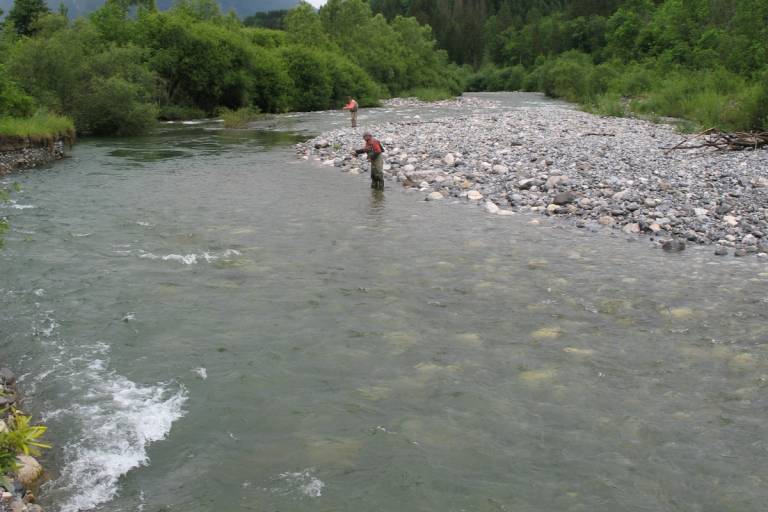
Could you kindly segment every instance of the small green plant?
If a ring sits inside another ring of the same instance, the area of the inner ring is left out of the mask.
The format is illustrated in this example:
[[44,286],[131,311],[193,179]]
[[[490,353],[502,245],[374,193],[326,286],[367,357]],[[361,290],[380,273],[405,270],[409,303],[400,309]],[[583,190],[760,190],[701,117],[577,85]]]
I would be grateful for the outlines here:
[[47,427],[39,425],[34,425],[30,424],[31,416],[26,416],[19,411],[15,411],[12,417],[9,427],[9,432],[4,433],[11,447],[15,449],[16,453],[23,453],[27,455],[40,455],[40,448],[45,449],[51,448],[51,446],[38,440],[46,433]]

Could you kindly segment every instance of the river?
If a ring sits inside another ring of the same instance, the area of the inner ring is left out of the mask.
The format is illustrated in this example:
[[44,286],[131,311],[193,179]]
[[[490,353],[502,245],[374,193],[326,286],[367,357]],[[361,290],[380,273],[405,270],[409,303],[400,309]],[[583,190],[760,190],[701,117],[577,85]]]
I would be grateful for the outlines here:
[[[54,511],[489,511],[615,511],[760,512],[768,501],[768,267],[752,258],[716,259],[708,248],[667,255],[647,242],[547,221],[534,225],[530,216],[499,217],[462,202],[429,202],[389,181],[384,195],[372,194],[366,176],[350,176],[296,157],[292,144],[348,122],[345,112],[282,115],[260,130],[223,130],[219,124],[165,125],[149,138],[81,140],[64,162],[10,177],[22,187],[0,211],[13,224],[0,255],[0,336],[4,363],[19,373],[28,411],[45,422],[53,448],[42,458],[51,475],[43,490],[43,505]],[[361,110],[360,123],[389,119],[425,119],[468,112],[449,107],[403,108]],[[546,102],[538,96],[498,94],[499,108],[533,108]]]

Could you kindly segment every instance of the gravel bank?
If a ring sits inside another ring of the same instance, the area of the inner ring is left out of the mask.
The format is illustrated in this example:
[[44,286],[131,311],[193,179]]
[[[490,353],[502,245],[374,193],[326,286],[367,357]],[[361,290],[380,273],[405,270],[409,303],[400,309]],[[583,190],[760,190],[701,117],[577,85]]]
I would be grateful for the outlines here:
[[[633,119],[600,117],[557,105],[550,105],[493,114],[470,114],[424,122],[390,123],[330,132],[297,146],[299,155],[356,175],[367,170],[366,160],[351,155],[352,149],[362,146],[361,132],[368,128],[385,146],[385,176],[422,192],[428,201],[454,197],[478,202],[490,213],[511,215],[519,211],[559,217],[583,228],[602,226],[629,234],[644,234],[667,250],[682,250],[686,243],[713,244],[717,255],[733,254],[739,256],[753,253],[768,261],[768,149],[716,153],[708,149],[667,151],[684,139],[669,126]],[[445,103],[467,112],[484,100],[461,98]],[[402,98],[392,105],[403,106]]]

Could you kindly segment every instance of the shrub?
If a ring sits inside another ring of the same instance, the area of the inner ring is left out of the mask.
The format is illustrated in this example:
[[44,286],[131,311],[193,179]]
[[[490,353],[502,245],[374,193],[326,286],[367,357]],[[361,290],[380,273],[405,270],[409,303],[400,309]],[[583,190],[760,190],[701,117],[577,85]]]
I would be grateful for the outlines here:
[[7,77],[4,67],[0,64],[0,116],[10,116],[21,117],[30,115],[34,108],[34,101],[32,97],[24,93],[20,86]]
[[225,108],[222,109],[219,114],[223,119],[224,128],[245,128],[249,122],[257,120],[265,116],[257,108],[249,107],[245,107],[236,110],[232,110]]
[[326,109],[331,108],[331,97],[333,93],[333,86],[329,70],[320,52],[303,46],[293,46],[284,49],[281,54],[287,65],[288,73],[294,82],[293,101],[293,109],[300,111],[308,111]]
[[620,117],[624,117],[626,114],[626,101],[621,95],[615,92],[609,92],[598,96],[593,103],[589,105],[589,110],[600,115]]
[[76,112],[76,123],[79,129],[95,135],[138,135],[146,132],[154,125],[158,112],[155,105],[147,102],[143,92],[138,84],[132,83],[120,77],[115,76],[110,78],[95,77],[89,82],[78,98]]
[[202,110],[193,106],[177,105],[164,105],[159,107],[158,114],[158,119],[162,120],[171,121],[198,119],[206,117],[206,113]]

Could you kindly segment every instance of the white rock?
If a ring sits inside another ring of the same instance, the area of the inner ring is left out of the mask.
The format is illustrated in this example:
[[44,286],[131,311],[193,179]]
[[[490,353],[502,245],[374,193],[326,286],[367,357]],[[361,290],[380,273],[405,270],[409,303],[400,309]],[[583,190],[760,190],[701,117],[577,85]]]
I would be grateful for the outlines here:
[[546,211],[550,213],[554,213],[558,211],[560,207],[558,205],[554,204],[550,204],[546,207]]
[[467,199],[475,201],[480,200],[484,197],[481,193],[476,190],[470,190],[467,194]]
[[754,235],[750,234],[748,234],[742,238],[742,244],[749,246],[753,246],[757,244],[757,239]]
[[431,192],[426,198],[427,201],[431,201],[440,200],[444,199],[444,197],[440,192],[434,191],[436,192]]
[[700,217],[701,216],[705,216],[708,214],[708,210],[703,208],[694,208],[693,210],[695,215]]
[[487,170],[492,168],[492,164],[488,162],[484,161],[480,163],[480,167]]
[[618,201],[623,200],[629,193],[629,189],[625,189],[621,191],[614,194],[613,193],[612,199]]
[[611,216],[602,216],[598,219],[598,223],[602,225],[611,226],[615,224],[616,222],[615,218]]
[[429,183],[426,181],[421,181],[419,185],[420,188],[425,189],[430,187]]
[[547,180],[545,185],[547,189],[551,189],[561,184],[568,183],[569,179],[567,176],[559,175],[553,175],[555,176],[550,176]]
[[414,165],[410,164],[406,164],[403,168],[403,171],[407,173],[409,172],[413,172],[415,169]]
[[43,468],[34,457],[27,455],[20,455],[17,457],[18,467],[16,473],[18,479],[25,488],[30,486],[43,474]]
[[515,215],[515,212],[511,211],[512,210],[499,209],[496,213],[498,214],[496,215],[506,216],[510,216]]
[[330,159],[322,162],[322,165],[327,166],[334,166],[335,164],[335,163],[334,159]]
[[484,206],[486,211],[489,213],[494,214],[498,213],[499,209],[500,210],[498,206],[494,203],[490,201],[487,201]]
[[736,226],[739,222],[737,218],[733,216],[729,215],[727,215],[723,217],[723,219],[726,224],[730,226]]
[[493,165],[492,170],[493,173],[498,174],[502,174],[506,173],[510,170],[507,166],[500,164],[495,164],[497,165]]
[[640,227],[638,223],[630,223],[625,225],[622,229],[624,233],[631,234],[635,234],[640,232]]
[[455,158],[453,154],[451,153],[447,153],[443,158],[443,163],[447,166],[451,167],[455,166]]

